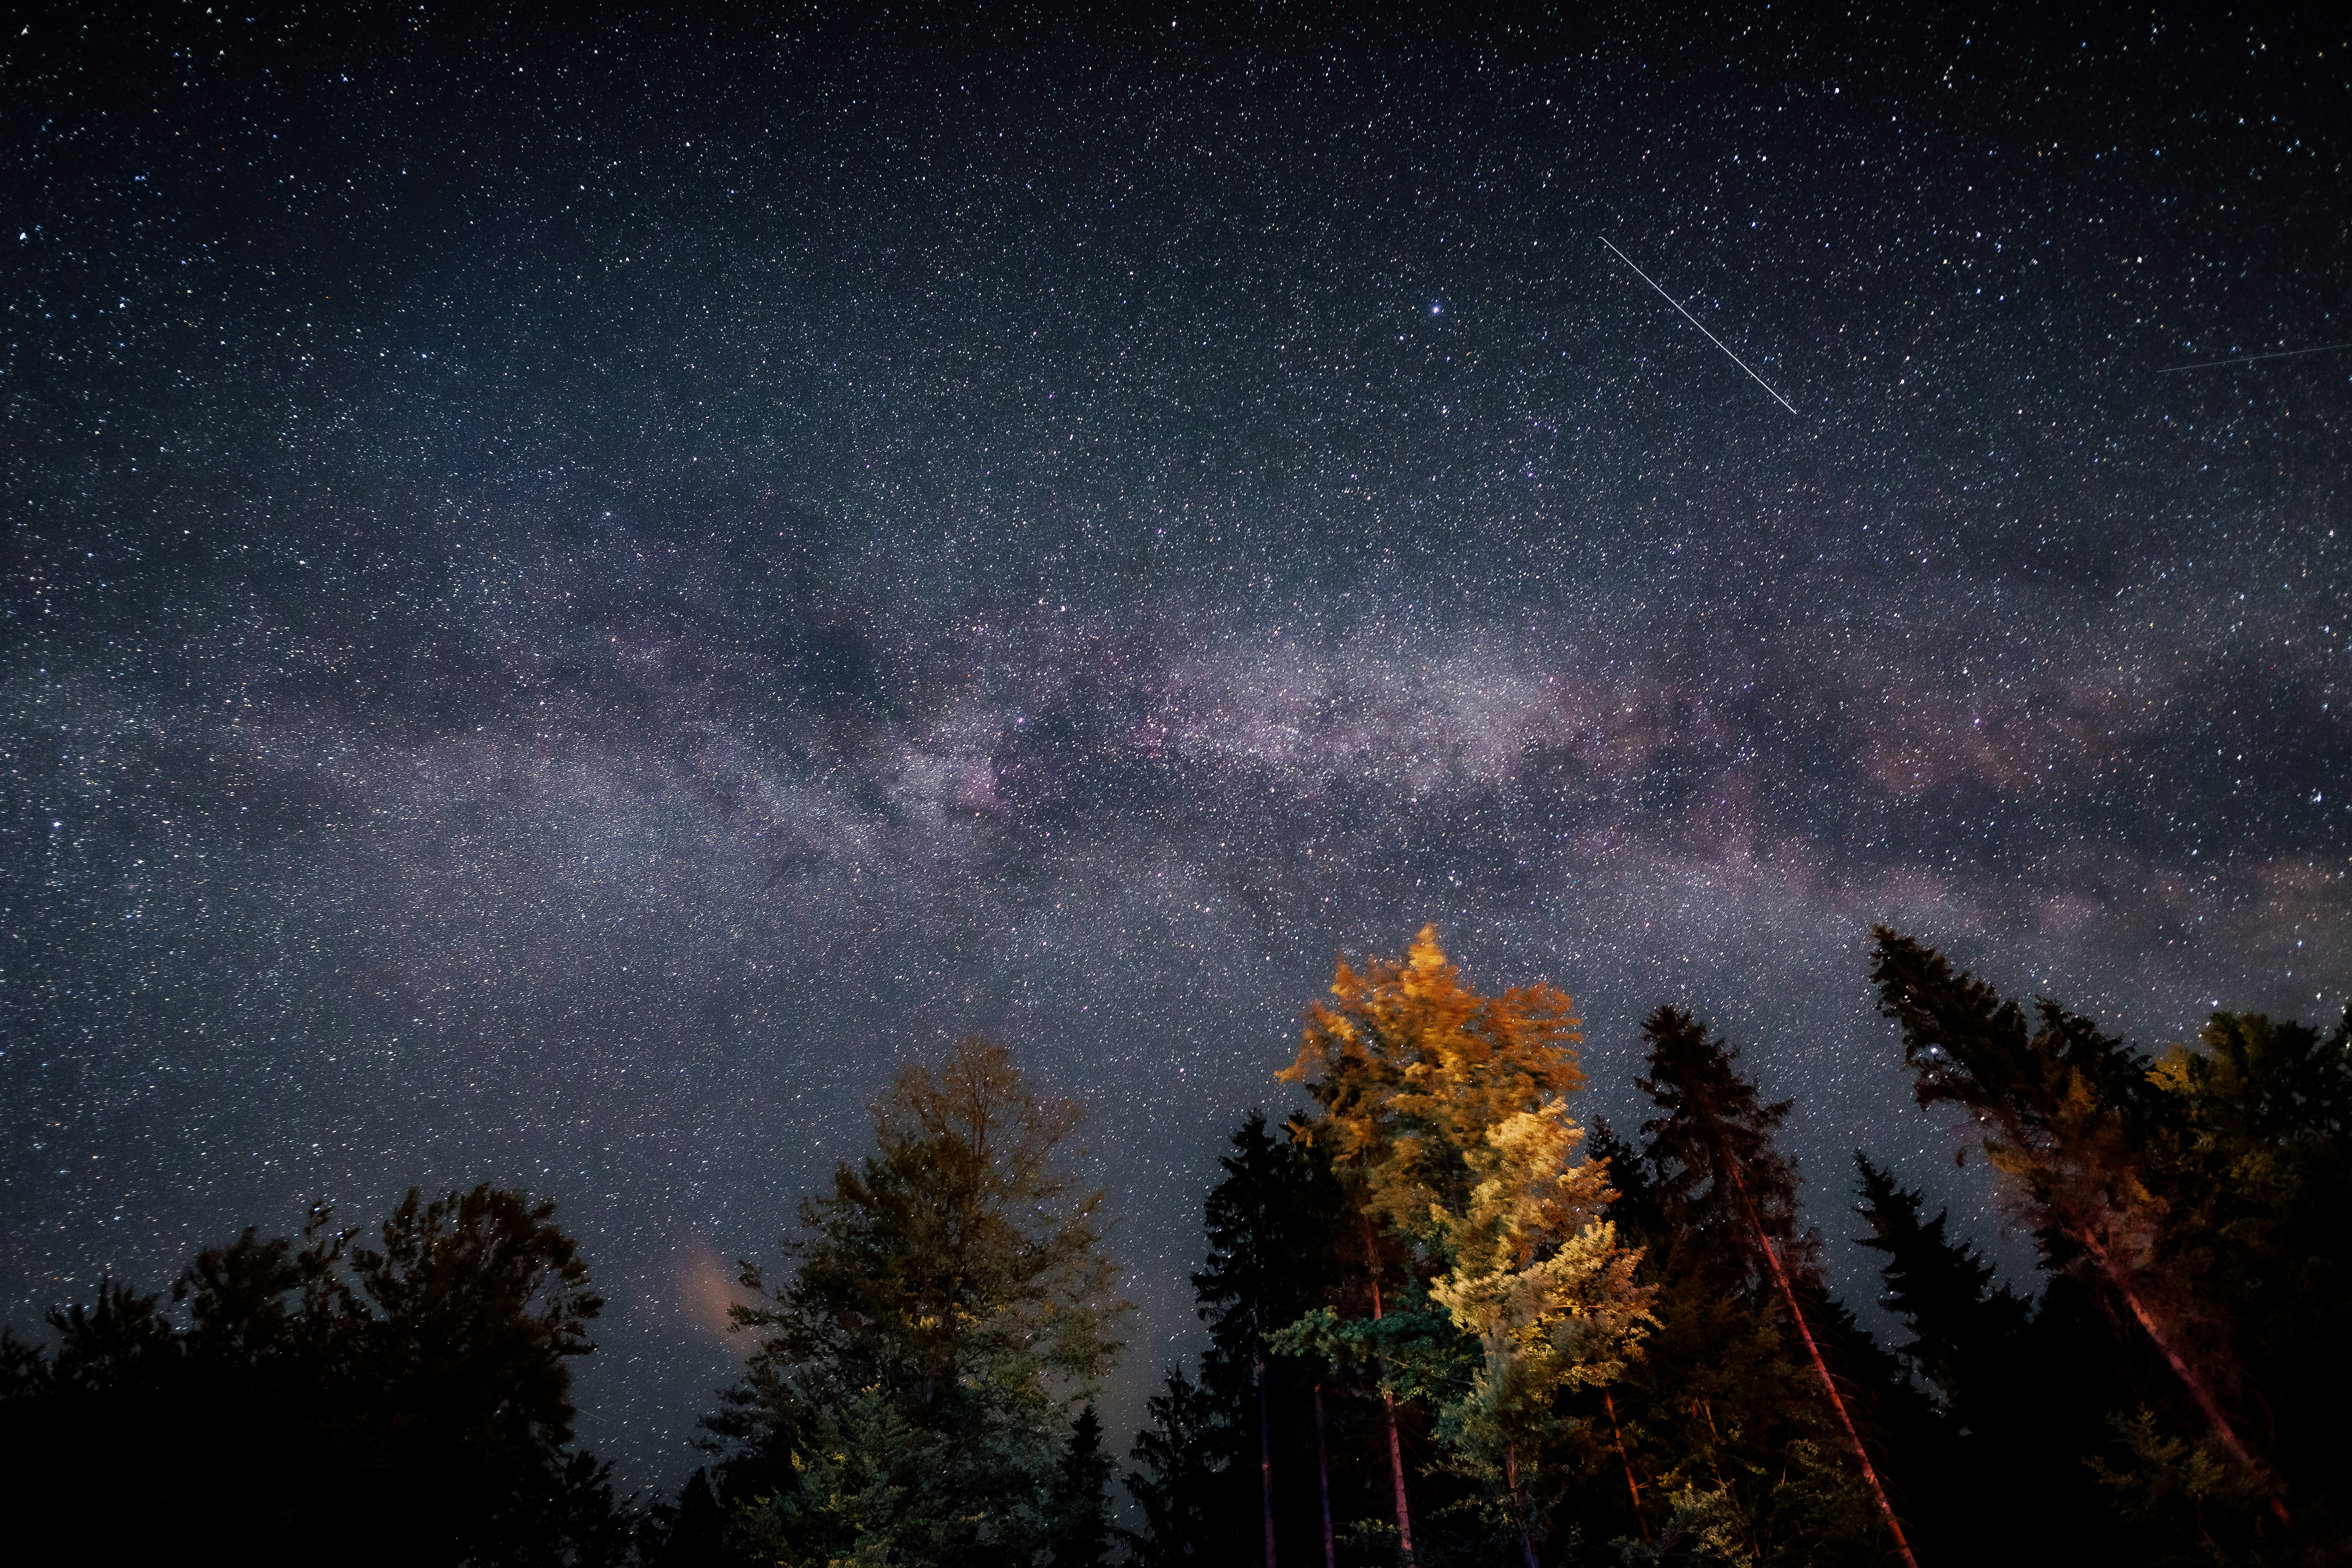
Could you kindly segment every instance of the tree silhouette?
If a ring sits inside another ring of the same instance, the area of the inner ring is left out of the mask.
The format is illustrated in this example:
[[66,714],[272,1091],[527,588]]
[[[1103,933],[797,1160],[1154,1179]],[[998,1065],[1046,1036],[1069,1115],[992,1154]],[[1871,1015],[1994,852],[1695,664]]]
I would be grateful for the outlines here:
[[602,1310],[574,1242],[552,1223],[553,1205],[487,1185],[425,1200],[415,1191],[380,1230],[380,1247],[356,1248],[316,1210],[301,1247],[250,1230],[194,1259],[172,1288],[183,1321],[120,1283],[107,1282],[94,1305],[53,1311],[54,1353],[0,1336],[0,1450],[11,1474],[58,1510],[86,1510],[121,1550],[162,1550],[184,1541],[190,1519],[203,1518],[254,1550],[292,1550],[344,1534],[350,1496],[429,1498],[429,1505],[388,1509],[338,1552],[356,1561],[416,1563],[607,1562],[626,1554],[633,1525],[593,1458],[572,1453],[571,1361],[592,1352],[586,1326]]

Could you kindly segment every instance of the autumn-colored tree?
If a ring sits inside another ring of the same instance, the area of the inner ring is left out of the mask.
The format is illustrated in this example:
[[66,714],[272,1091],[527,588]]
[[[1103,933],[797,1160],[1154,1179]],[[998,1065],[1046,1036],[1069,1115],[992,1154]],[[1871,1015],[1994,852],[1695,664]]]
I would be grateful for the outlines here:
[[[1546,984],[1485,996],[1466,987],[1428,926],[1402,959],[1339,963],[1328,1003],[1310,1008],[1298,1057],[1283,1077],[1306,1085],[1322,1111],[1295,1131],[1324,1151],[1358,1203],[1367,1269],[1375,1287],[1373,1320],[1350,1323],[1328,1308],[1294,1325],[1283,1342],[1335,1359],[1369,1354],[1381,1365],[1400,1543],[1411,1560],[1412,1523],[1393,1405],[1401,1392],[1428,1396],[1453,1465],[1490,1483],[1529,1563],[1544,1529],[1532,1472],[1557,1426],[1556,1400],[1561,1389],[1613,1376],[1646,1320],[1632,1265],[1600,1213],[1611,1197],[1601,1170],[1572,1160],[1581,1132],[1565,1114],[1564,1097],[1583,1082],[1573,1048],[1580,1038],[1570,998]],[[1409,1310],[1391,1321],[1377,1291],[1382,1254],[1377,1231],[1402,1247]]]
[[[759,1337],[745,1380],[709,1425],[744,1451],[784,1456],[744,1515],[747,1530],[790,1560],[858,1555],[951,1565],[1009,1561],[1042,1543],[1053,1525],[1050,1501],[1074,1402],[1089,1397],[1120,1347],[1114,1328],[1129,1305],[1115,1299],[1116,1268],[1103,1250],[1102,1193],[1084,1191],[1068,1167],[1080,1107],[1036,1092],[1001,1046],[966,1038],[938,1069],[909,1066],[875,1107],[877,1153],[836,1170],[830,1193],[803,1205],[803,1237],[786,1245],[793,1270],[764,1300],[733,1309],[734,1327]],[[762,1292],[761,1271],[747,1264],[743,1286]]]
[[1444,1407],[1439,1432],[1467,1473],[1499,1482],[1528,1568],[1537,1568],[1537,1545],[1544,1532],[1538,1489],[1527,1468],[1566,1427],[1559,1398],[1567,1390],[1602,1387],[1616,1379],[1654,1319],[1648,1307],[1653,1289],[1634,1280],[1640,1253],[1619,1246],[1613,1225],[1601,1217],[1612,1197],[1602,1164],[1570,1161],[1581,1136],[1556,1099],[1533,1110],[1517,1110],[1486,1131],[1484,1148],[1464,1152],[1477,1182],[1460,1212],[1433,1206],[1430,1222],[1437,1249],[1451,1266],[1432,1283],[1430,1293],[1461,1331],[1476,1338],[1484,1356],[1467,1391]]
[[1434,926],[1424,926],[1402,960],[1368,959],[1360,973],[1342,958],[1329,989],[1334,1001],[1309,1007],[1299,1053],[1282,1080],[1305,1084],[1323,1115],[1301,1128],[1307,1139],[1326,1150],[1335,1172],[1361,1192],[1366,1208],[1410,1238],[1426,1230],[1433,1206],[1461,1213],[1479,1178],[1470,1156],[1486,1147],[1486,1133],[1515,1113],[1535,1110],[1581,1088],[1584,1079],[1573,1047],[1582,1040],[1572,998],[1545,982],[1486,996],[1466,988],[1440,945]]

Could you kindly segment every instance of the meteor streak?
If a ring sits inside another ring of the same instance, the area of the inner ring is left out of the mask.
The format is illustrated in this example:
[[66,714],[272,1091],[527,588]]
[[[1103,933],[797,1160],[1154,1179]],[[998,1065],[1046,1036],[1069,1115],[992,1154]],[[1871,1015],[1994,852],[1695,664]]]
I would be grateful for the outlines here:
[[1608,239],[1603,237],[1601,243],[1654,289],[1710,341],[1792,415],[1799,412],[1768,383],[1710,331],[1694,316]]
[[2333,352],[2352,347],[2352,342],[2342,342],[2332,345],[2325,345],[2292,351],[2285,351],[2183,364],[2162,369],[2157,374],[2169,374],[2196,369],[2237,364]]

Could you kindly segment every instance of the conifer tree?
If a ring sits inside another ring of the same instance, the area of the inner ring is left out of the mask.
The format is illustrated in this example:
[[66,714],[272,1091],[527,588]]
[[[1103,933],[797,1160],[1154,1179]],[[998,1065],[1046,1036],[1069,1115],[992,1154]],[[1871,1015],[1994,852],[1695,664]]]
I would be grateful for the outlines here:
[[1858,1244],[1885,1256],[1882,1304],[1906,1322],[1913,1337],[1895,1352],[1955,1409],[1969,1405],[1998,1379],[1998,1369],[2011,1360],[2030,1321],[2031,1303],[1995,1281],[1995,1269],[1976,1248],[1948,1235],[1948,1210],[1926,1222],[1921,1193],[1901,1187],[1891,1174],[1857,1152],[1858,1197],[1855,1211],[1870,1223],[1873,1234]]
[[2268,1494],[2268,1506],[2282,1526],[2292,1526],[2284,1501],[2221,1402],[2240,1373],[2228,1337],[2192,1331],[2194,1284],[2161,1246],[2166,1200],[2149,1188],[2150,1158],[2169,1138],[2181,1107],[2151,1079],[2147,1058],[2051,1001],[2037,1005],[2038,1026],[2029,1030],[2025,1012],[1967,973],[1955,974],[1942,954],[1880,926],[1872,976],[1883,1013],[1900,1023],[1920,1105],[1959,1104],[1978,1121],[1984,1151],[2045,1236],[2045,1256],[2093,1274],[2135,1320],[2189,1395],[2215,1440],[2250,1484]]
[[[2169,1304],[2198,1341],[2221,1340],[2242,1383],[2223,1394],[2248,1414],[2281,1490],[2294,1499],[2293,1548],[2315,1558],[2352,1553],[2344,1516],[2352,1500],[2334,1457],[2342,1411],[2352,1399],[2352,1231],[2343,1218],[2352,1206],[2352,1010],[2330,1032],[2250,1013],[2215,1013],[2192,1046],[2175,1046],[2157,1058],[2148,1078],[2173,1109],[2143,1161],[2147,1184],[2163,1207],[2156,1253],[2161,1272],[2184,1283],[2188,1294]],[[2235,1541],[2242,1555],[2256,1550],[2262,1534],[2224,1517],[2231,1488],[2261,1503],[2267,1489],[2236,1475],[2204,1487],[2202,1500],[2189,1497],[2194,1454],[2172,1466],[2173,1481],[2156,1489],[2159,1442],[2125,1423],[2137,1473],[2113,1471],[2119,1499],[2140,1498],[2140,1512],[2204,1532]]]
[[[1766,1535],[1773,1530],[1826,1539],[1855,1529],[1857,1507],[1875,1515],[1897,1556],[1908,1561],[1907,1542],[1848,1401],[1832,1373],[1820,1330],[1833,1330],[1850,1373],[1876,1349],[1828,1299],[1818,1275],[1819,1236],[1796,1233],[1798,1176],[1775,1141],[1790,1102],[1765,1103],[1737,1067],[1738,1052],[1683,1010],[1662,1006],[1644,1023],[1648,1069],[1635,1083],[1662,1113],[1644,1123],[1645,1197],[1663,1230],[1655,1247],[1660,1329],[1646,1373],[1648,1408],[1636,1434],[1664,1438],[1660,1394],[1685,1412],[1675,1478],[1680,1487],[1713,1486],[1745,1523],[1750,1548],[1760,1558],[1773,1555]],[[1839,1477],[1830,1456],[1842,1448],[1859,1474],[1851,1484]],[[1784,1348],[1775,1318],[1788,1325],[1794,1353]]]
[[[2074,1563],[2099,1554],[2142,1558],[2157,1549],[2147,1537],[2122,1531],[2086,1462],[2112,1446],[2107,1414],[2136,1403],[2105,1318],[2074,1280],[2063,1274],[2050,1279],[2037,1304],[1996,1283],[1993,1268],[1975,1247],[1948,1233],[1948,1215],[1923,1221],[1924,1198],[1860,1155],[1859,1212],[1872,1230],[1859,1244],[1884,1256],[1882,1304],[1911,1331],[1899,1353],[1940,1397],[1938,1412],[1913,1429],[1914,1510],[1922,1518],[1922,1541],[1948,1560],[2000,1559],[2023,1564]],[[2001,1497],[2000,1510],[1986,1509],[1985,1497]]]
[[1233,1535],[1217,1505],[1225,1473],[1227,1452],[1213,1401],[1178,1369],[1168,1372],[1163,1393],[1146,1401],[1153,1425],[1139,1434],[1130,1452],[1131,1469],[1122,1481],[1135,1504],[1142,1529],[1117,1531],[1138,1568],[1177,1568],[1234,1561]]
[[1051,1533],[1047,1542],[1052,1568],[1099,1568],[1107,1562],[1111,1542],[1105,1489],[1116,1466],[1102,1446],[1102,1426],[1092,1405],[1088,1403],[1072,1424],[1050,1501]]
[[1220,1161],[1221,1178],[1204,1202],[1207,1267],[1192,1277],[1202,1318],[1210,1324],[1211,1346],[1203,1360],[1202,1384],[1224,1413],[1224,1429],[1247,1447],[1233,1461],[1255,1476],[1260,1548],[1270,1563],[1276,1551],[1277,1429],[1289,1426],[1308,1389],[1307,1369],[1294,1358],[1276,1356],[1268,1350],[1267,1335],[1332,1296],[1339,1275],[1329,1248],[1342,1206],[1336,1184],[1307,1146],[1271,1131],[1263,1110],[1254,1110],[1230,1140],[1230,1151]]

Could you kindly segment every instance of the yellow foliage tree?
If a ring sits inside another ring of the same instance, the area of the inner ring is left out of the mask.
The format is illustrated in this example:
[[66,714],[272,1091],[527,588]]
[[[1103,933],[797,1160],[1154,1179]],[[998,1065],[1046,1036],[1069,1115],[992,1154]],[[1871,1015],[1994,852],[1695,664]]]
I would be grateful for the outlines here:
[[[1342,959],[1331,987],[1332,1002],[1310,1008],[1297,1059],[1281,1077],[1306,1085],[1323,1112],[1294,1131],[1324,1148],[1360,1201],[1376,1318],[1381,1312],[1376,1221],[1410,1249],[1413,1270],[1462,1333],[1475,1337],[1485,1353],[1466,1389],[1439,1411],[1439,1427],[1459,1464],[1501,1482],[1531,1564],[1536,1525],[1521,1460],[1549,1425],[1560,1390],[1613,1378],[1647,1322],[1646,1290],[1632,1280],[1637,1255],[1622,1248],[1600,1214],[1612,1198],[1604,1168],[1574,1160],[1582,1134],[1566,1113],[1564,1097],[1583,1084],[1574,1048],[1581,1039],[1571,997],[1545,983],[1485,996],[1465,985],[1431,925],[1421,930],[1403,960],[1369,959],[1360,971]],[[1391,1405],[1389,1428],[1399,1523],[1410,1556],[1410,1522]]]

